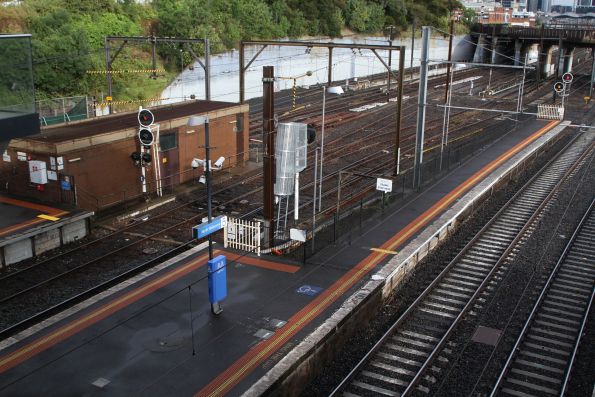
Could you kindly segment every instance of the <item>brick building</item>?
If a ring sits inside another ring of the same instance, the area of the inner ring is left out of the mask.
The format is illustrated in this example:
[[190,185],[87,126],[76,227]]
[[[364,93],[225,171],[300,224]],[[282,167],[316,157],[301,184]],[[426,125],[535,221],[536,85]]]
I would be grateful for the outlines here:
[[148,194],[154,194],[159,186],[167,193],[171,187],[198,177],[203,170],[192,170],[191,163],[193,158],[204,158],[204,127],[187,127],[188,117],[195,115],[208,115],[210,122],[210,135],[211,156],[213,163],[220,155],[226,158],[224,168],[241,164],[248,156],[248,105],[210,101],[193,101],[179,104],[150,108],[156,118],[154,129],[159,128],[159,151],[154,151],[151,163],[146,166],[144,179],[139,165],[135,164],[130,154],[140,151],[140,143],[138,137],[139,125],[136,112],[120,114],[45,128],[39,134],[20,139],[12,139],[0,162],[0,189],[14,195],[49,203],[60,203],[95,211],[143,196],[143,179]]

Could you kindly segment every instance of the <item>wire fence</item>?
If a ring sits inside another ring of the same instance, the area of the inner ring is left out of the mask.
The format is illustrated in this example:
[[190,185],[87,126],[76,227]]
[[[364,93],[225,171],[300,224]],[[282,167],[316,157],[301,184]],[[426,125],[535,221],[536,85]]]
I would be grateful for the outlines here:
[[56,124],[86,119],[93,116],[92,101],[91,102],[87,96],[77,96],[73,97],[67,97],[42,100],[36,102],[36,107],[39,114],[40,122],[42,126],[46,126]]
[[[383,220],[387,214],[396,212],[404,203],[417,195],[421,190],[435,183],[464,162],[482,151],[489,145],[517,127],[517,122],[513,120],[507,120],[497,125],[486,128],[482,133],[469,140],[456,142],[446,147],[441,155],[439,147],[426,155],[422,167],[422,185],[419,190],[413,190],[413,170],[409,168],[393,179],[393,188],[392,192],[385,194],[375,190],[376,180],[370,180],[366,195],[362,196],[360,191],[348,191],[342,197],[341,211],[318,215],[315,220],[316,228],[313,239],[311,226],[307,233],[310,237],[305,243],[293,245],[289,250],[293,259],[304,263],[315,254],[330,246],[335,246],[339,244],[351,244],[354,239],[360,236],[373,225]],[[525,117],[518,120],[522,122]]]

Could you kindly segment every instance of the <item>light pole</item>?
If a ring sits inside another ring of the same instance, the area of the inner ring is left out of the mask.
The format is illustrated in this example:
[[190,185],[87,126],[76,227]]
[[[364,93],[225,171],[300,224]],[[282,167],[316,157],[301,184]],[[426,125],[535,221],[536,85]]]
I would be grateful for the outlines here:
[[[209,121],[208,116],[192,116],[188,119],[187,126],[194,127],[204,125],[205,133],[205,175],[207,191],[207,214],[209,224],[212,220],[212,211],[211,202],[212,198],[211,187],[210,162],[209,130]],[[213,259],[212,238],[209,233],[208,240],[209,259]]]
[[319,181],[318,210],[320,213],[321,209],[322,190],[323,168],[324,144],[325,120],[326,93],[340,95],[344,93],[343,89],[339,86],[331,86],[333,87],[323,88],[323,96],[322,119],[321,136],[320,159],[320,176]]

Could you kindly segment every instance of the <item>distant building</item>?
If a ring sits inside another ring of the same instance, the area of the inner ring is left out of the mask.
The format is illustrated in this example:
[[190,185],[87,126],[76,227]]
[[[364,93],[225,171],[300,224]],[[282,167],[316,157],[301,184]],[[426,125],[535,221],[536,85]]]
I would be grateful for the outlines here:
[[536,16],[534,12],[524,11],[517,11],[510,8],[506,8],[500,7],[501,8],[496,8],[490,11],[482,11],[479,20],[480,24],[498,24],[514,26],[524,26],[531,27],[535,26]]

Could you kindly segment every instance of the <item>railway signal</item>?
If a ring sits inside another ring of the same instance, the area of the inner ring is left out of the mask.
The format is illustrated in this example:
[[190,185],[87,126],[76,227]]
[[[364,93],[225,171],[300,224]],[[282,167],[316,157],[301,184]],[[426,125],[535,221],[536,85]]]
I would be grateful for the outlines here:
[[138,134],[139,140],[143,146],[151,146],[154,142],[154,136],[151,130],[147,128],[141,128]]
[[569,72],[563,74],[562,79],[564,83],[569,84],[573,81],[573,75]]
[[564,84],[561,82],[556,82],[554,85],[554,91],[556,91],[558,93],[562,93],[562,92],[564,89]]
[[154,122],[154,116],[150,110],[141,108],[139,111],[138,115],[138,119],[139,123],[142,127],[150,127]]
[[[141,168],[141,174],[142,192],[147,193],[146,172],[146,166],[150,164],[152,160],[152,156],[149,148],[155,143],[155,136],[152,129],[155,120],[153,114],[150,110],[140,107],[137,117],[140,126],[139,127],[138,137],[141,144],[139,153],[133,153],[131,156],[135,164],[139,164]],[[160,171],[156,165],[155,171],[156,185],[159,186],[159,177]],[[159,187],[157,187],[158,195],[162,195]],[[157,125],[157,138],[159,135],[159,130]],[[156,150],[156,156],[158,156],[158,152]]]
[[133,161],[134,161],[135,165],[139,165],[141,166],[148,165],[150,164],[152,160],[152,156],[150,153],[146,152],[143,153],[139,152],[133,152],[130,156]]

